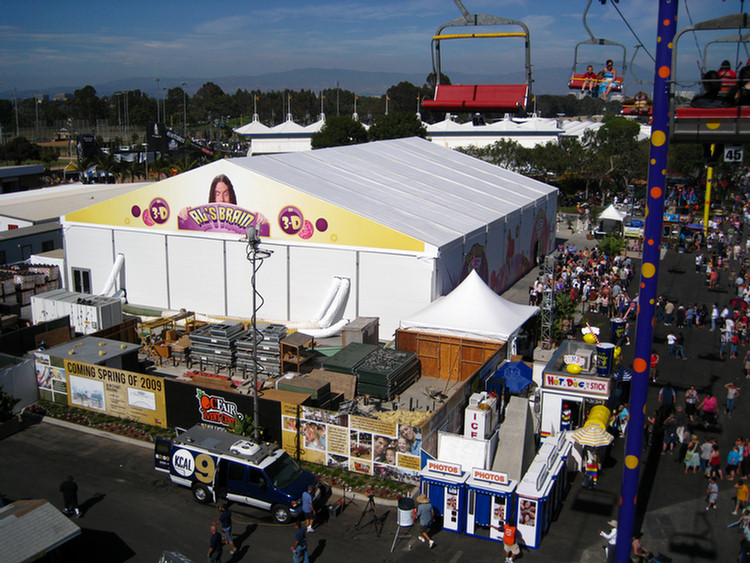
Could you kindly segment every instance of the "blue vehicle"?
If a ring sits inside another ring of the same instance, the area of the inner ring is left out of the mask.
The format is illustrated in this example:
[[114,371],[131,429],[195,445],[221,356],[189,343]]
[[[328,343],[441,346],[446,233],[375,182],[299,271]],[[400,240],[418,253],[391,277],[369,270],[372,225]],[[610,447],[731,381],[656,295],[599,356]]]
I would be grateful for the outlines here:
[[172,482],[191,488],[195,501],[206,503],[225,499],[270,511],[274,519],[280,523],[287,523],[301,514],[301,495],[311,484],[315,485],[314,502],[319,504],[325,501],[326,488],[318,482],[314,474],[300,467],[294,459],[278,446],[266,443],[257,444],[231,433],[218,429],[196,426],[179,434],[172,440],[158,439],[155,445],[155,469],[169,474]]

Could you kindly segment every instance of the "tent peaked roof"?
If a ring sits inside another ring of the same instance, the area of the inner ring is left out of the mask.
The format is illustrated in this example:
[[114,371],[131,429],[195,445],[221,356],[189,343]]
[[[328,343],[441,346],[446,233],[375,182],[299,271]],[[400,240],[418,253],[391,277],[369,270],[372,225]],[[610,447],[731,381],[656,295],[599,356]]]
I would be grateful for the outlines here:
[[603,210],[599,216],[599,220],[607,219],[621,222],[624,221],[628,214],[622,212],[615,208],[614,204],[611,204]]
[[486,340],[508,341],[513,333],[519,329],[525,321],[538,312],[538,307],[515,304],[496,294],[473,269],[463,282],[447,295],[439,298],[407,320],[401,321],[400,328]]

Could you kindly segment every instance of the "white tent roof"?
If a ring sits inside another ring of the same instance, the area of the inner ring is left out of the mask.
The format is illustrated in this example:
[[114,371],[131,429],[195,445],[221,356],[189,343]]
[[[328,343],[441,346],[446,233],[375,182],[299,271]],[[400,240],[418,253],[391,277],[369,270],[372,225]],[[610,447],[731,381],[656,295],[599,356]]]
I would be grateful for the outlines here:
[[438,248],[504,217],[549,198],[556,198],[557,189],[551,186],[462,153],[445,148],[420,138],[406,138],[293,153],[277,154],[231,159],[230,162],[334,205],[344,208]]
[[449,294],[439,298],[410,318],[400,322],[400,328],[486,340],[493,340],[507,342],[513,334],[532,316],[538,312],[538,307],[515,304],[497,295],[473,269],[465,280]]
[[620,211],[615,208],[613,203],[608,206],[608,207],[603,210],[599,216],[599,220],[612,220],[620,222],[623,222],[627,216],[627,214]]
[[235,133],[242,135],[251,135],[268,133],[271,129],[269,127],[261,123],[257,118],[257,116],[254,116],[253,120],[249,123],[238,128],[234,129]]

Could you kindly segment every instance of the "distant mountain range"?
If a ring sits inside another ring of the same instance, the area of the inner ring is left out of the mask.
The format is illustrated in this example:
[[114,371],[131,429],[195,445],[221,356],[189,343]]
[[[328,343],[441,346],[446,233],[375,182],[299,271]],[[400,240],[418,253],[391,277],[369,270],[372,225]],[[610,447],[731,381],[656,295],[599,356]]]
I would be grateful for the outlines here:
[[[160,88],[172,88],[180,86],[183,81],[187,83],[185,89],[191,96],[206,82],[216,83],[226,94],[234,94],[238,89],[267,91],[300,90],[304,89],[316,92],[338,86],[362,96],[383,96],[388,88],[404,81],[420,86],[424,84],[427,74],[418,74],[362,71],[343,69],[307,68],[303,69],[251,76],[238,76],[199,78],[194,77],[160,78]],[[535,68],[533,72],[533,94],[564,95],[568,93],[569,69],[553,68],[543,69]],[[99,97],[109,96],[118,91],[138,89],[152,97],[156,97],[156,85],[153,77],[136,77],[101,83],[91,83]],[[479,76],[471,74],[447,73],[454,84],[490,83],[509,84],[524,82],[523,72]],[[47,95],[51,98],[61,93],[69,94],[89,84],[66,85],[36,90],[36,94]],[[22,99],[33,97],[35,92],[31,90],[18,90],[18,97]],[[649,71],[639,67],[636,71],[638,77],[649,77]],[[639,88],[631,87],[627,92],[632,95]],[[6,92],[4,98],[10,97]]]

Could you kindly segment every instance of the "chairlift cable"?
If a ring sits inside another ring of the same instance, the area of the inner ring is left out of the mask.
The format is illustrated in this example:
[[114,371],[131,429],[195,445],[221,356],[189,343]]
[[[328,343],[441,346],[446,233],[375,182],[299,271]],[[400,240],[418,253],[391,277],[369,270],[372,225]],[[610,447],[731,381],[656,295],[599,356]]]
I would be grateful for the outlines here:
[[639,45],[643,48],[645,52],[653,62],[656,62],[654,58],[646,47],[641,40],[630,24],[619,9],[616,3],[610,3],[615,9],[618,13],[623,21],[636,39]]
[[[703,75],[702,69],[706,67],[706,61],[702,59],[701,51],[697,35],[696,30],[693,30],[692,33],[698,53],[698,60],[697,62],[699,70],[699,75]],[[689,8],[687,0],[685,3],[686,12],[691,26],[691,28],[694,24]]]

